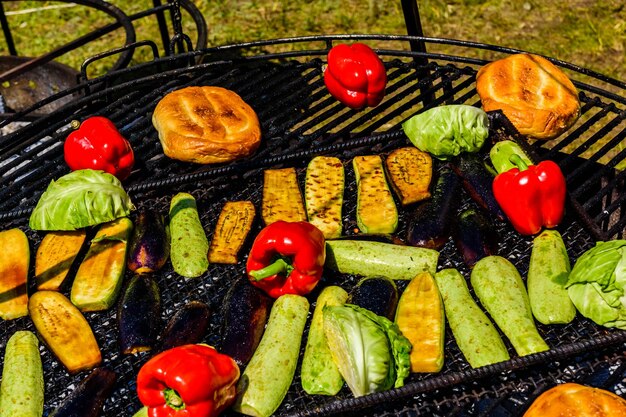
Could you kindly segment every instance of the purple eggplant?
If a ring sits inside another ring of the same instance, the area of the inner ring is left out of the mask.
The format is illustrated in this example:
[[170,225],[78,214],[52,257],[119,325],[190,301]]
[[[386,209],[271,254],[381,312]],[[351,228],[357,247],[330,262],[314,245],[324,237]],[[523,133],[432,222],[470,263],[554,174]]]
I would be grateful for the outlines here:
[[103,405],[113,388],[116,380],[116,373],[106,368],[96,368],[83,380],[79,383],[75,390],[74,389],[48,417],[97,417],[101,415]]
[[430,199],[420,204],[410,215],[407,231],[407,244],[434,249],[441,249],[450,237],[452,224],[459,208],[461,200],[461,187],[459,178],[448,165],[441,168]]
[[129,247],[129,252],[127,264],[128,269],[138,274],[149,273],[157,271],[163,267],[169,257],[170,249],[170,240],[168,235],[168,231],[162,216],[157,211],[144,209],[139,212],[135,224]]
[[486,256],[497,255],[499,240],[498,234],[491,223],[484,214],[477,210],[470,208],[461,213],[455,226],[453,235],[456,246],[458,250],[462,255],[465,263],[469,268],[473,267],[475,263]]
[[263,334],[272,304],[272,299],[256,287],[252,286],[245,278],[238,281],[231,287],[224,300],[223,322],[220,352],[230,356],[236,361],[239,366],[245,366],[251,358]]
[[492,188],[494,177],[487,169],[481,157],[476,154],[465,153],[456,158],[452,164],[452,168],[462,180],[463,187],[470,196],[472,200],[496,219],[501,221],[505,221],[506,217],[496,200]]
[[362,278],[352,290],[349,295],[348,303],[353,304],[366,309],[376,314],[387,318],[393,322],[399,298],[398,291],[396,285],[392,279],[380,276],[382,277],[370,277]]
[[158,335],[161,329],[161,305],[160,292],[157,284],[150,275],[134,275],[126,288],[119,306],[118,315],[119,331],[121,350],[123,354],[133,354],[139,352],[151,350],[154,346]]
[[178,346],[189,344],[193,344],[201,342],[207,331],[211,314],[210,310],[207,304],[199,301],[190,301],[177,310],[168,323],[160,338],[160,350],[166,350]]

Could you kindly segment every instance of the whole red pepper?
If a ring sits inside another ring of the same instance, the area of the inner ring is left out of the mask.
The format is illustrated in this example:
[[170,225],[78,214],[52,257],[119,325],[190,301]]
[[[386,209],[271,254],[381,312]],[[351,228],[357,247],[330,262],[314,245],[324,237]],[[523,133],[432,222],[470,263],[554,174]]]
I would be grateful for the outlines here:
[[373,107],[379,104],[383,99],[387,80],[385,67],[378,55],[367,45],[360,43],[355,43],[351,45],[340,44],[333,47],[328,53],[326,69],[324,73],[324,80],[327,88],[331,95],[347,106],[354,109],[360,109],[368,106]]
[[189,344],[169,349],[155,356],[143,365],[137,376],[137,392],[139,399],[147,408],[148,417],[215,417],[234,402],[236,394],[236,384],[240,375],[239,367],[231,357],[217,352],[214,348],[206,345]]
[[116,176],[120,180],[126,179],[129,175],[134,164],[134,155],[131,145],[120,133],[111,120],[101,116],[93,116],[80,123],[76,121],[71,123],[75,130],[69,134],[64,144],[64,158],[71,170],[87,169],[102,170]]
[[325,260],[325,240],[321,231],[308,222],[288,222],[280,220],[267,226],[258,234],[253,243],[247,262],[246,269],[250,282],[263,290],[269,295],[274,298],[287,294],[305,295],[314,289],[321,277]]
[[528,165],[517,155],[512,155],[510,159],[516,167],[497,175],[493,182],[493,190],[495,198],[511,222],[516,231],[525,235],[533,235],[541,231],[542,227],[552,228],[557,226],[563,218],[566,192],[566,181],[562,172],[558,165],[552,161],[544,161],[536,165]]

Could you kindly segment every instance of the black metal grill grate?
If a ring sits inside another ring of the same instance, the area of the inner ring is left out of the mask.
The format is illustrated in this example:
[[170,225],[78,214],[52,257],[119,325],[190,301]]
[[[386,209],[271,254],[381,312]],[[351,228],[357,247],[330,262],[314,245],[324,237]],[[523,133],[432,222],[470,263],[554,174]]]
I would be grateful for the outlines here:
[[[354,180],[349,162],[354,155],[386,152],[409,143],[398,127],[402,121],[426,107],[455,103],[480,105],[474,86],[475,72],[482,62],[458,56],[426,55],[432,60],[425,68],[414,63],[415,54],[403,50],[408,37],[367,37],[367,41],[396,49],[380,49],[388,70],[389,81],[386,99],[378,107],[358,112],[344,108],[326,93],[322,78],[325,53],[332,42],[364,40],[360,37],[323,37],[306,39],[317,49],[226,58],[234,53],[298,43],[294,40],[210,50],[196,56],[207,63],[172,70],[173,58],[140,66],[88,82],[90,94],[21,129],[0,138],[0,228],[20,227],[28,233],[33,253],[44,234],[28,230],[28,216],[49,181],[69,172],[63,161],[62,146],[70,120],[98,114],[111,118],[131,142],[138,158],[137,169],[125,185],[136,205],[155,207],[166,215],[170,197],[177,191],[191,192],[196,198],[209,238],[224,201],[249,199],[260,209],[262,168],[294,165],[303,181],[305,165],[314,154],[338,155],[346,164],[347,182],[343,229],[348,235],[354,227]],[[532,388],[560,377],[558,363],[576,360],[581,373],[598,366],[602,351],[617,363],[623,358],[610,353],[626,342],[626,332],[606,330],[580,317],[568,326],[539,327],[552,350],[535,356],[513,359],[508,362],[472,372],[448,333],[445,369],[438,375],[411,376],[405,388],[355,400],[345,388],[337,398],[310,397],[300,390],[298,375],[279,412],[284,415],[316,415],[345,414],[351,410],[365,408],[377,415],[493,415],[483,409],[488,399],[499,397],[492,411],[506,403],[521,385],[525,389],[519,398],[533,394]],[[592,246],[596,239],[622,237],[626,221],[623,212],[623,173],[616,170],[625,155],[620,148],[626,130],[624,97],[578,82],[584,104],[582,118],[551,150],[543,143],[532,144],[532,150],[542,158],[556,159],[566,172],[573,201],[566,220],[560,229],[573,259]],[[157,101],[169,91],[189,85],[218,85],[237,91],[257,112],[263,128],[263,145],[252,158],[229,165],[210,167],[179,163],[164,157],[150,118]],[[242,277],[242,263],[235,266],[213,265],[201,279],[185,280],[173,273],[169,265],[157,276],[164,303],[164,319],[186,300],[199,298],[213,307],[212,325],[205,342],[219,346],[220,306],[226,290],[233,281]],[[104,364],[117,372],[120,380],[105,407],[105,416],[129,415],[139,407],[133,382],[139,367],[150,355],[123,356],[118,353],[115,310],[87,315],[104,353]],[[84,375],[69,376],[42,346],[46,379],[46,413],[50,412]],[[501,253],[515,263],[524,276],[527,270],[531,241],[512,232],[508,225],[497,224],[502,240]],[[25,328],[35,330],[27,317],[0,325],[0,349],[15,330]],[[456,267],[469,276],[451,241],[442,250],[441,265]],[[507,123],[494,116],[494,135],[516,136]],[[357,278],[325,275],[324,280],[350,287]],[[402,210],[400,224],[404,224],[408,212]],[[510,51],[493,47],[494,55]]]

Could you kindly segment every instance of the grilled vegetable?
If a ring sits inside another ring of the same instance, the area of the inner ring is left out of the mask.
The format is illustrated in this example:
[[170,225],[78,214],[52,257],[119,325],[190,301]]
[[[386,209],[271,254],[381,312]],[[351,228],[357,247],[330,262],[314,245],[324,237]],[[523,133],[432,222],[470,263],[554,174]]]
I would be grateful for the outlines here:
[[298,361],[302,337],[309,309],[309,303],[305,297],[291,294],[287,294],[276,299],[272,308],[266,330],[252,358],[248,364],[239,381],[237,388],[238,395],[233,408],[236,411],[250,416],[268,417],[280,406],[292,382]]
[[151,350],[161,329],[161,303],[158,285],[149,275],[135,275],[128,284],[119,306],[117,318],[118,317],[121,351],[125,354],[133,354]]
[[471,273],[471,283],[476,294],[482,304],[498,326],[510,341],[517,353],[522,356],[547,350],[550,348],[541,337],[538,332],[533,319],[527,293],[519,273],[513,264],[504,258],[497,256],[488,256],[477,262]]
[[393,321],[398,303],[398,293],[397,288],[393,280],[387,277],[365,277],[360,280],[350,293],[348,303],[364,308],[380,316],[381,316]]
[[209,248],[208,258],[210,263],[229,264],[236,264],[238,260],[237,256],[246,239],[252,227],[255,216],[255,208],[251,201],[238,201],[236,202],[226,202],[219,216]]
[[408,376],[410,369],[409,355],[411,348],[411,344],[401,333],[395,323],[370,311],[351,304],[346,304],[342,306],[326,306],[323,311],[324,315],[324,329],[328,344],[332,354],[334,362],[338,367],[349,388],[356,397],[376,392],[384,391],[394,387],[398,388],[404,386],[404,379]]
[[355,156],[353,162],[353,167],[357,184],[357,209],[356,218],[357,224],[361,232],[374,234],[381,233],[383,234],[395,232],[398,225],[398,212],[390,190],[386,180],[381,157],[377,155]]
[[511,359],[498,331],[486,315],[475,302],[471,295],[465,279],[456,269],[443,269],[435,274],[435,280],[442,297],[446,318],[459,348],[470,365],[475,368]]
[[206,272],[209,266],[208,257],[208,253],[209,243],[197,211],[196,201],[192,195],[185,193],[178,193],[171,200],[169,213],[170,219],[171,244],[170,253],[171,261],[175,272],[181,276],[190,278],[197,277]]
[[41,338],[54,354],[70,373],[75,373],[98,366],[101,362],[101,353],[93,332],[87,321],[81,313],[63,294],[53,291],[38,291],[31,296],[28,307],[31,318]]
[[32,230],[75,230],[112,221],[118,218],[128,216],[135,208],[130,198],[123,188],[121,182],[114,176],[105,172],[87,169],[72,172],[55,181],[51,182],[40,198],[29,219],[29,225]]
[[432,159],[430,155],[414,147],[404,147],[391,152],[386,159],[386,167],[390,180],[392,186],[403,206],[415,203],[430,198],[430,194],[429,189],[432,178]]
[[117,377],[115,372],[106,368],[96,368],[83,380],[79,383],[75,390],[67,396],[55,410],[50,415],[50,417],[97,417],[101,415],[103,406],[114,386]]
[[127,265],[128,269],[138,274],[149,273],[155,272],[162,268],[169,257],[170,249],[170,243],[169,232],[164,222],[163,218],[156,210],[145,209],[140,211],[135,222],[135,226],[130,240],[128,260]]
[[576,314],[576,310],[565,288],[570,271],[570,261],[565,245],[559,232],[555,230],[544,230],[540,235],[534,238],[527,279],[528,296],[532,312],[536,320],[544,324],[563,324],[571,322]]
[[382,276],[394,279],[403,279],[410,280],[418,273],[424,271],[435,273],[439,256],[439,252],[435,250],[377,242],[353,240],[333,240],[326,242],[326,259],[325,266],[341,273],[368,276]]
[[160,351],[187,344],[193,344],[201,342],[207,330],[211,313],[207,304],[199,301],[190,301],[179,308],[169,321],[160,338]]
[[87,236],[85,230],[79,230],[73,231],[48,232],[42,240],[37,250],[35,262],[35,278],[38,290],[59,290],[65,279],[75,259],[79,253]]
[[430,200],[424,202],[417,206],[409,216],[409,222],[407,230],[407,243],[417,246],[434,249],[441,249],[450,236],[452,220],[457,214],[460,203],[461,186],[459,178],[449,167],[445,166],[440,171]]
[[342,233],[342,208],[345,178],[343,165],[337,157],[317,156],[312,159],[307,167],[304,191],[308,221],[321,230],[326,239],[330,239],[340,237]]
[[42,363],[38,347],[39,343],[37,337],[29,331],[16,331],[9,339],[6,345],[2,375],[2,383],[0,387],[0,417],[39,417],[43,416],[44,392],[44,380]]
[[454,160],[452,166],[454,170],[462,179],[462,183],[464,188],[470,196],[480,207],[484,209],[494,218],[501,221],[506,220],[506,217],[495,198],[492,186],[494,179],[493,175],[488,171],[480,156],[473,154],[463,154]]
[[27,280],[30,262],[30,249],[28,239],[24,232],[17,228],[1,231],[0,234],[0,246],[3,252],[0,258],[0,292],[2,296],[0,299],[0,317],[4,320],[9,320],[24,316],[28,314],[28,305]]
[[308,394],[331,395],[336,395],[342,388],[344,381],[337,367],[334,363],[326,339],[323,326],[323,307],[343,305],[348,297],[348,293],[339,286],[328,286],[321,291],[316,301],[316,305],[309,329],[307,342],[302,362],[301,375],[301,383],[303,388]]
[[453,235],[456,246],[458,250],[462,255],[465,263],[468,267],[472,268],[477,261],[487,256],[496,255],[498,251],[499,238],[497,233],[487,218],[480,212],[472,208],[470,208],[461,213],[454,229]]
[[224,300],[223,321],[221,336],[221,352],[230,356],[242,367],[248,363],[259,343],[264,332],[272,303],[272,299],[259,289],[251,285],[245,280],[238,280],[229,290]]
[[395,321],[403,335],[411,342],[412,348],[410,356],[411,372],[438,372],[442,369],[444,362],[444,351],[445,319],[443,302],[433,275],[428,272],[422,272],[412,279],[401,295],[395,315]]
[[298,183],[297,176],[295,168],[286,168],[282,169],[269,169],[264,171],[264,178],[262,204],[262,218],[265,225],[268,225],[278,220],[283,220],[289,222],[306,221],[307,217]]
[[75,277],[71,290],[71,301],[82,311],[96,311],[109,309],[116,301],[120,291],[125,270],[128,241],[132,231],[133,225],[130,219],[124,217],[103,225],[99,229],[95,237],[92,241],[85,257],[80,265]]

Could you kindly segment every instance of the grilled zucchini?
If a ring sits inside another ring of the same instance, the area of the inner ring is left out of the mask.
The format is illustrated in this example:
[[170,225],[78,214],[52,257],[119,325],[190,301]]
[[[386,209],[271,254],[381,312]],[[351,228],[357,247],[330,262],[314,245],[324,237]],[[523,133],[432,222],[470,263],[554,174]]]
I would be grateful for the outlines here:
[[0,246],[3,252],[0,258],[0,292],[3,296],[0,300],[0,318],[7,320],[13,319],[27,315],[28,311],[27,279],[30,262],[30,249],[28,239],[24,232],[17,228],[14,228],[0,232]]
[[269,169],[264,171],[263,197],[262,208],[262,219],[266,226],[278,220],[283,220],[289,222],[306,221],[307,218],[303,203],[301,192],[299,188],[295,168],[286,168],[282,169]]
[[387,157],[385,163],[391,184],[402,205],[404,206],[430,198],[430,194],[429,189],[432,178],[432,157],[427,153],[422,151],[415,147],[403,147],[395,150]]
[[85,240],[86,234],[85,229],[74,231],[56,231],[47,233],[42,240],[37,250],[35,261],[35,279],[38,290],[59,290],[67,275],[71,266],[82,247]]
[[357,224],[361,232],[373,234],[383,234],[395,232],[398,225],[398,212],[390,190],[386,181],[381,157],[377,155],[369,155],[365,156],[358,156],[353,159],[353,167],[357,184],[357,212],[356,216]]
[[342,233],[342,216],[343,194],[345,180],[343,163],[336,157],[317,156],[310,161],[307,168],[305,183],[305,198],[308,221],[322,231],[326,240],[340,237]]
[[252,228],[255,216],[255,208],[251,201],[238,201],[234,202],[226,202],[219,216],[211,242],[208,255],[210,263],[229,264],[236,264],[238,260],[237,256],[246,239],[248,234]]

